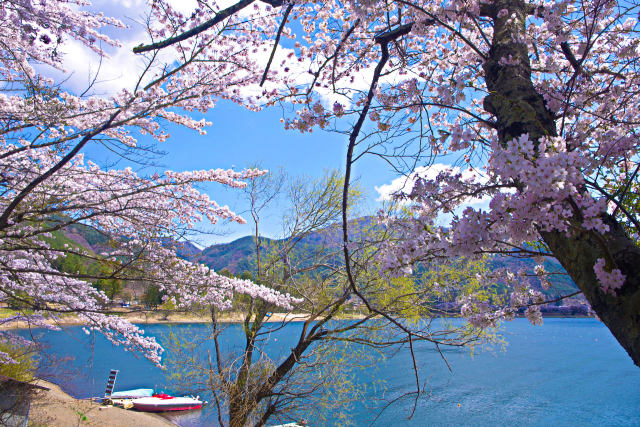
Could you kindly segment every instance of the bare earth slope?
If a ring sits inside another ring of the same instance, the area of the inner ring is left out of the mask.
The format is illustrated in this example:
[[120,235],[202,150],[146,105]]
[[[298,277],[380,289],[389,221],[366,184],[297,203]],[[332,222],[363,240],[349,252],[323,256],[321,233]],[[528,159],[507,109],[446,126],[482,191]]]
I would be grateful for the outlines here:
[[41,380],[36,383],[51,390],[41,392],[31,405],[29,426],[49,426],[53,427],[82,426],[130,427],[141,427],[174,426],[171,422],[158,415],[127,410],[115,407],[106,407],[90,401],[75,399],[61,390],[57,385]]

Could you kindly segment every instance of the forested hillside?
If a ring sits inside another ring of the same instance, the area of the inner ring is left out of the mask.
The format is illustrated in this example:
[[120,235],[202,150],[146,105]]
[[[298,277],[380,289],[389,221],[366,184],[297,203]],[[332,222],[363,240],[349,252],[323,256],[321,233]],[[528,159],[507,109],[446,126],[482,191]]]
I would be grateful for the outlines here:
[[[256,255],[255,237],[246,236],[227,243],[215,244],[201,250],[189,242],[165,242],[178,246],[177,251],[183,258],[203,263],[216,271],[227,270],[238,276],[245,272],[255,273]],[[543,263],[546,271],[555,273],[550,281],[551,287],[545,289],[540,281],[533,273],[536,262],[530,258],[520,258],[492,256],[488,259],[488,266],[492,269],[507,268],[512,271],[523,269],[531,274],[529,278],[534,288],[542,292],[549,300],[577,291],[576,286],[557,261],[549,257]],[[72,244],[96,253],[109,253],[109,240],[89,227],[75,225],[70,228],[54,234],[54,245]],[[335,251],[340,245],[340,230],[334,227],[330,227],[320,232],[312,233],[304,237],[290,256],[300,259],[311,259],[314,255],[323,251]],[[112,298],[118,297],[120,292],[137,286],[134,296],[147,290],[139,288],[139,284],[115,283],[102,281],[95,286],[105,291]],[[261,250],[264,257],[277,256],[278,248],[287,239],[272,239],[261,236]],[[84,271],[89,271],[99,268],[104,269],[106,264],[79,265],[72,256],[57,264],[63,269],[78,268]],[[365,228],[372,226],[374,220],[370,217],[366,217],[353,222],[359,226],[354,233],[362,233]],[[343,260],[337,254],[330,259],[331,264],[339,264]],[[417,268],[417,275],[424,273],[425,268]],[[125,296],[130,297],[130,292]]]

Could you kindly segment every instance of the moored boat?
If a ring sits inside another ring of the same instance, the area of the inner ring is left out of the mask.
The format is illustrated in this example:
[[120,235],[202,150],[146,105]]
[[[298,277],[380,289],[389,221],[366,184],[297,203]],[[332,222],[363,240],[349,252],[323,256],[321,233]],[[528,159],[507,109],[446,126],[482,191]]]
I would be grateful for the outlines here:
[[195,409],[201,409],[204,402],[198,398],[183,396],[185,397],[176,397],[163,394],[156,394],[150,397],[145,397],[134,399],[132,402],[135,409],[140,411],[149,412],[179,411]]
[[146,397],[150,397],[154,394],[154,390],[152,389],[141,388],[141,389],[126,390],[114,392],[110,394],[111,399],[132,399]]

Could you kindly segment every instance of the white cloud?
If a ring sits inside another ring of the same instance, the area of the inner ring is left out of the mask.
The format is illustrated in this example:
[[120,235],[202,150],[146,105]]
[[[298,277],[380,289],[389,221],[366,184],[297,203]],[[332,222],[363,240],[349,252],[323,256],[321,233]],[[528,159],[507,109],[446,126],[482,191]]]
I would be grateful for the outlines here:
[[[436,163],[429,166],[423,166],[417,167],[415,171],[409,175],[396,178],[390,183],[375,187],[375,189],[379,195],[377,201],[384,201],[391,200],[392,195],[400,192],[405,193],[410,193],[418,177],[433,180],[441,171],[452,169],[451,166],[441,163]],[[456,173],[459,172],[459,168],[455,167],[453,169]]]
[[68,90],[76,94],[84,92],[95,79],[95,83],[90,90],[90,94],[105,95],[111,95],[124,88],[133,90],[144,68],[145,59],[132,53],[131,49],[136,44],[132,42],[112,51],[110,56],[101,58],[98,54],[75,40],[68,40],[60,50],[63,56],[63,62],[64,71],[57,70],[44,66],[38,68],[42,74],[52,78],[57,82],[64,82],[63,86]]
[[[168,3],[176,10],[186,15],[192,13],[198,6],[197,0],[168,0]],[[228,1],[230,5],[236,2]],[[222,7],[220,8],[229,7],[227,6]],[[216,2],[219,4],[222,2]]]
[[[104,12],[105,15],[118,19],[130,27],[123,29],[103,27],[104,33],[121,43],[121,47],[102,46],[108,56],[102,57],[76,40],[67,39],[58,50],[62,57],[63,72],[46,65],[36,66],[38,72],[53,79],[57,83],[62,82],[65,89],[77,94],[85,92],[90,84],[94,83],[88,94],[109,96],[123,89],[132,90],[138,82],[147,62],[145,56],[133,53],[132,49],[139,44],[149,42],[147,33],[143,23],[149,12],[148,2],[144,0],[104,0],[93,3],[91,10]],[[310,64],[306,61],[288,65],[290,69],[286,74],[300,79],[299,81],[308,83],[312,80],[307,72]],[[273,44],[273,40],[265,40],[264,44],[252,57],[258,67],[266,66]],[[197,0],[168,0],[172,7],[188,16],[198,7]],[[159,51],[154,63],[159,67],[165,64],[170,64],[178,59],[178,54],[172,49],[164,49]],[[285,73],[280,65],[293,50],[285,48],[278,47],[270,69]],[[246,97],[260,95],[265,88],[272,89],[275,83],[267,81],[264,88],[257,85],[242,87],[241,94]],[[218,1],[219,10],[235,3],[235,0]],[[142,84],[150,82],[153,77],[153,72],[147,71],[143,79]],[[252,6],[240,12],[241,16],[256,13]],[[258,3],[260,12],[265,13],[266,4]],[[225,46],[221,51],[229,48]]]
[[[70,38],[66,39],[58,50],[62,57],[63,71],[44,65],[36,66],[37,71],[59,83],[67,90],[76,94],[83,93],[93,84],[88,93],[92,95],[109,96],[123,89],[133,90],[144,72],[147,61],[144,56],[133,53],[132,48],[147,40],[147,34],[142,23],[149,10],[147,0],[103,0],[94,2],[89,9],[95,12],[99,11],[124,23],[128,28],[103,27],[99,30],[111,38],[120,42],[121,46],[115,48],[104,43],[100,46],[107,55],[101,56],[78,41]],[[176,53],[168,49],[161,52],[155,61],[158,65],[173,62]],[[153,77],[153,70],[149,70],[142,79],[143,84],[151,81]],[[190,2],[192,11],[196,0],[174,2],[182,7]]]
[[[123,43],[120,48],[105,47],[109,57],[102,57],[75,40],[67,40],[60,50],[64,56],[63,60],[64,72],[45,66],[39,66],[38,71],[57,82],[64,82],[62,87],[76,94],[83,93],[95,79],[95,83],[89,93],[95,95],[109,96],[124,88],[130,90],[134,88],[145,68],[145,57],[132,52],[133,47],[149,41],[143,23],[149,12],[149,6],[147,0],[96,0],[90,9],[95,11],[100,10],[107,16],[115,17],[130,26],[126,29],[105,28],[105,33]],[[372,63],[369,67],[363,68],[349,77],[341,79],[336,85],[343,94],[337,94],[330,88],[318,87],[312,88],[326,108],[331,109],[334,102],[338,101],[348,110],[351,106],[351,96],[368,90],[376,63]],[[311,84],[313,77],[308,71],[314,68],[308,57],[299,62],[295,56],[290,60],[289,55],[293,53],[292,49],[278,46],[270,69],[289,78],[290,82],[298,86]],[[257,73],[261,74],[268,61],[273,45],[273,40],[265,40],[263,44],[250,58],[255,61]],[[241,97],[257,97],[266,89],[284,89],[280,80],[267,81],[264,86],[250,85],[239,88]],[[196,0],[168,0],[172,7],[188,16],[199,6]],[[246,16],[257,13],[267,14],[267,3],[258,2],[242,10],[239,15]],[[410,73],[401,75],[395,72],[381,78],[381,85],[396,83],[413,77]],[[170,63],[178,56],[172,49],[164,49],[159,52],[161,57],[155,61],[160,65]],[[219,0],[216,7],[223,9],[235,3],[237,0]],[[153,73],[147,72],[142,84],[150,82]],[[284,71],[283,60],[288,70]]]
[[[93,11],[102,11],[106,15],[120,20],[130,27],[126,29],[104,28],[104,33],[123,43],[121,48],[104,47],[109,57],[101,57],[75,40],[67,40],[59,51],[64,55],[63,63],[65,73],[45,66],[39,66],[38,71],[57,82],[64,82],[63,87],[75,93],[83,93],[92,81],[96,82],[90,93],[98,95],[110,95],[124,88],[132,90],[144,69],[145,58],[132,52],[133,47],[149,41],[143,24],[150,10],[148,0],[96,0],[89,9]],[[347,109],[351,107],[351,96],[358,92],[367,92],[376,63],[372,63],[369,67],[361,69],[350,77],[341,79],[336,85],[346,96],[337,94],[330,88],[317,87],[313,89],[328,110],[337,101],[344,105]],[[308,71],[314,67],[306,57],[301,61],[288,59],[293,50],[278,46],[270,69],[279,72],[280,76],[285,75],[296,85],[311,84],[313,77]],[[257,66],[257,72],[261,72],[266,65],[273,46],[273,40],[265,40],[262,47],[251,56]],[[174,9],[188,16],[199,7],[196,0],[166,0]],[[260,95],[264,89],[281,89],[278,82],[267,81],[263,88],[256,85],[241,88],[241,95],[249,97]],[[266,3],[258,2],[242,10],[239,15],[245,17],[257,13],[263,16],[274,11],[268,12]],[[381,84],[395,83],[411,77],[411,75],[400,75],[394,72],[381,78]],[[169,63],[178,56],[172,49],[165,49],[159,52],[162,57],[158,64]],[[237,2],[235,0],[218,0],[214,6],[221,10]],[[281,62],[286,60],[286,65],[289,69],[285,72]],[[152,77],[148,76],[144,81],[148,83]]]
[[[393,194],[400,192],[405,193],[409,193],[412,189],[418,177],[424,178],[430,180],[434,180],[440,172],[450,170],[456,174],[461,172],[463,179],[472,179],[479,183],[486,182],[486,177],[481,176],[476,169],[468,168],[460,172],[460,168],[456,166],[452,166],[442,163],[435,163],[429,166],[423,166],[416,168],[415,172],[409,175],[396,178],[390,183],[374,187],[379,196],[376,201],[381,202],[391,200]],[[476,209],[488,209],[491,196],[484,196],[482,197],[470,197],[460,206],[453,211],[457,216],[465,209],[470,206]],[[439,224],[448,224],[452,218],[452,214],[443,214],[438,217]]]

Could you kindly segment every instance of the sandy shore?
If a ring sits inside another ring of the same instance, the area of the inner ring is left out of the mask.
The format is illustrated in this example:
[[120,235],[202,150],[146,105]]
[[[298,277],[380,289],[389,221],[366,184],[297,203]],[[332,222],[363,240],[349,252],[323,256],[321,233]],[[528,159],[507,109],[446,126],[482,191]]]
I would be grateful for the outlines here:
[[[156,312],[149,313],[133,313],[122,316],[133,323],[142,324],[182,323],[209,323],[210,319],[209,315],[194,313],[173,312],[168,315]],[[280,322],[284,321],[293,322],[305,321],[309,319],[310,315],[301,313],[272,313],[266,322]],[[237,312],[227,312],[218,315],[218,321],[224,323],[240,323],[244,321],[244,314]]]
[[40,392],[32,403],[30,412],[29,425],[38,426],[66,427],[71,426],[138,427],[175,426],[171,422],[156,414],[133,411],[111,406],[105,406],[85,400],[79,400],[75,399],[63,391],[55,384],[41,380],[36,383],[51,390]]
[[[156,311],[148,312],[135,312],[113,311],[117,314],[135,324],[159,324],[192,323],[210,323],[210,317],[206,314],[178,312],[165,313]],[[299,322],[308,320],[310,315],[302,313],[272,313],[266,322]],[[224,323],[240,323],[244,321],[244,314],[237,312],[228,312],[220,314],[217,321]],[[60,326],[66,326],[79,325],[83,324],[76,316],[66,316],[59,321],[51,323]],[[0,325],[0,330],[29,328],[28,324],[24,322],[12,322],[7,325]],[[364,316],[357,314],[346,316],[341,316],[340,319],[347,320],[361,319]]]

